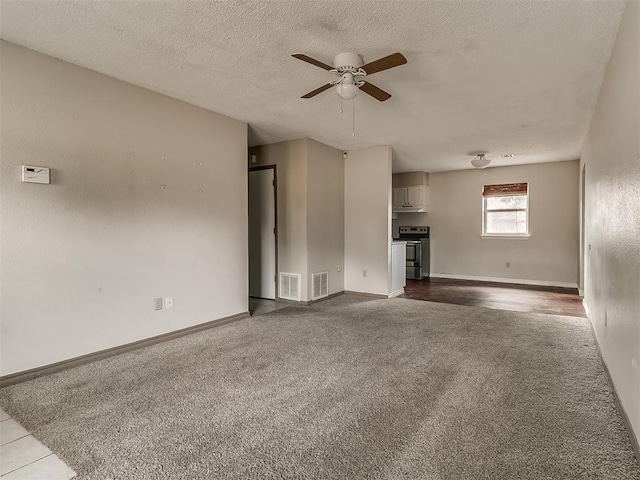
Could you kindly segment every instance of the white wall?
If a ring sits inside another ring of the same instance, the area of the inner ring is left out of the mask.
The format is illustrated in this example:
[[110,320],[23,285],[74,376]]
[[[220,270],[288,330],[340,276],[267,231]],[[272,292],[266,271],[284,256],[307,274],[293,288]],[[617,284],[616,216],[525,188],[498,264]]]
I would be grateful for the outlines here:
[[[246,124],[7,43],[1,42],[1,177],[0,182],[1,244],[1,375],[7,375],[247,311],[247,209]],[[19,181],[22,163],[52,168],[52,185],[27,184]],[[176,308],[153,312],[153,298],[173,295]]]
[[307,181],[308,195],[307,199],[308,211],[307,223],[308,255],[308,273],[309,277],[307,298],[312,299],[312,289],[311,274],[316,272],[329,271],[329,295],[344,291],[344,160],[341,151],[308,138],[307,143]]
[[600,347],[623,406],[635,431],[636,437],[640,436],[640,35],[640,1],[631,0],[627,4],[582,154],[582,162],[586,164],[585,259],[585,299]]
[[[431,225],[431,272],[435,275],[446,275],[516,280],[563,286],[577,286],[578,264],[578,161],[563,162],[435,173],[429,174],[429,213],[400,213],[393,223],[395,236],[399,225]],[[526,239],[481,239],[482,221],[482,189],[485,184],[507,183],[528,181],[530,192],[530,237]]]
[[[387,146],[369,148],[349,151],[345,164],[345,290],[386,296],[390,293],[391,247],[391,148]],[[363,270],[367,270],[367,276],[363,277]]]

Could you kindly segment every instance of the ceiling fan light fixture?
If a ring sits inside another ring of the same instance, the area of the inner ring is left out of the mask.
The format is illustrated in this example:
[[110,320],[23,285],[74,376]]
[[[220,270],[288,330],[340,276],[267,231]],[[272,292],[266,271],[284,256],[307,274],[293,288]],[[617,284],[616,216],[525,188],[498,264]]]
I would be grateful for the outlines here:
[[351,83],[346,83],[342,82],[336,86],[336,92],[345,100],[351,100],[355,98],[359,92],[359,88],[355,84]]
[[291,55],[295,58],[330,72],[342,78],[328,83],[302,96],[301,98],[310,99],[327,90],[332,86],[337,85],[336,91],[342,99],[349,100],[354,99],[360,89],[367,94],[379,101],[383,102],[391,98],[390,94],[363,79],[363,77],[387,70],[407,63],[406,58],[400,53],[395,53],[365,64],[361,55],[352,53],[342,53],[335,56],[332,66],[303,54],[298,53]]
[[486,158],[484,154],[478,154],[475,158],[471,160],[471,163],[474,168],[481,169],[486,168],[491,162],[491,160]]

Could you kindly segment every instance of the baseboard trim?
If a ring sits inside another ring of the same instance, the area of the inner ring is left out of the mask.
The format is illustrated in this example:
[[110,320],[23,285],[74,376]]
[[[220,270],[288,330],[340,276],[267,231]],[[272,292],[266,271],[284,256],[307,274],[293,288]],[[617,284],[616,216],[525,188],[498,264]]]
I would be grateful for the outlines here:
[[303,306],[308,304],[308,302],[306,301],[300,301],[285,299],[278,297],[274,300],[277,302],[281,303],[285,303],[293,305],[301,305]]
[[324,301],[333,298],[344,294],[345,292],[344,291],[340,291],[329,295],[328,296],[306,302],[307,305],[309,305]]
[[379,294],[375,294],[371,293],[354,291],[349,291],[345,290],[344,293],[347,294],[351,294],[381,299],[387,299],[390,297],[387,295]]
[[558,287],[578,289],[578,284],[569,282],[561,282],[537,280],[497,277],[473,276],[466,275],[442,274],[431,273],[430,277],[434,278],[455,279],[481,281],[529,285]]
[[405,293],[404,287],[401,289],[391,293],[388,296],[388,298],[393,298],[401,295]]
[[595,342],[599,357],[603,366],[609,382],[612,387],[614,400],[617,408],[620,413],[633,450],[638,463],[640,463],[640,444],[636,435],[626,411],[620,400],[620,398],[614,382],[607,364],[602,353],[599,340],[592,319],[588,306],[585,300],[583,298],[583,303]]
[[249,312],[243,312],[238,314],[226,317],[141,340],[99,351],[51,364],[7,375],[0,377],[0,388],[34,379],[43,376],[115,356],[124,353],[171,340],[204,330],[220,326],[247,318],[249,318]]

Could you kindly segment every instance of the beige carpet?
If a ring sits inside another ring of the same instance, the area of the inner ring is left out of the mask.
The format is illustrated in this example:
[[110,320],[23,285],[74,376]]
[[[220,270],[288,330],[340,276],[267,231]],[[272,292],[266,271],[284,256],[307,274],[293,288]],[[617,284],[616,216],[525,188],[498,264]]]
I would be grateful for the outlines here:
[[291,307],[0,390],[0,404],[83,478],[148,479],[280,478],[361,479],[640,479],[640,474],[586,319],[511,312],[399,299],[378,301],[346,294],[308,307]]

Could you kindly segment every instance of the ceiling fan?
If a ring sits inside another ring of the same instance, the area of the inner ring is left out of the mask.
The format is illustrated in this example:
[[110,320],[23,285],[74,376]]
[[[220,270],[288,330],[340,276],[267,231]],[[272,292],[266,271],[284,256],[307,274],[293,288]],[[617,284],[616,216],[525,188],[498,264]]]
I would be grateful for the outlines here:
[[335,56],[331,66],[303,54],[293,54],[292,56],[298,59],[319,67],[337,75],[339,78],[316,89],[300,97],[306,99],[311,98],[334,86],[338,94],[345,100],[353,99],[360,90],[368,94],[381,102],[389,99],[392,95],[361,78],[366,76],[408,63],[406,59],[401,53],[395,53],[366,64],[360,55],[352,53],[342,53]]

